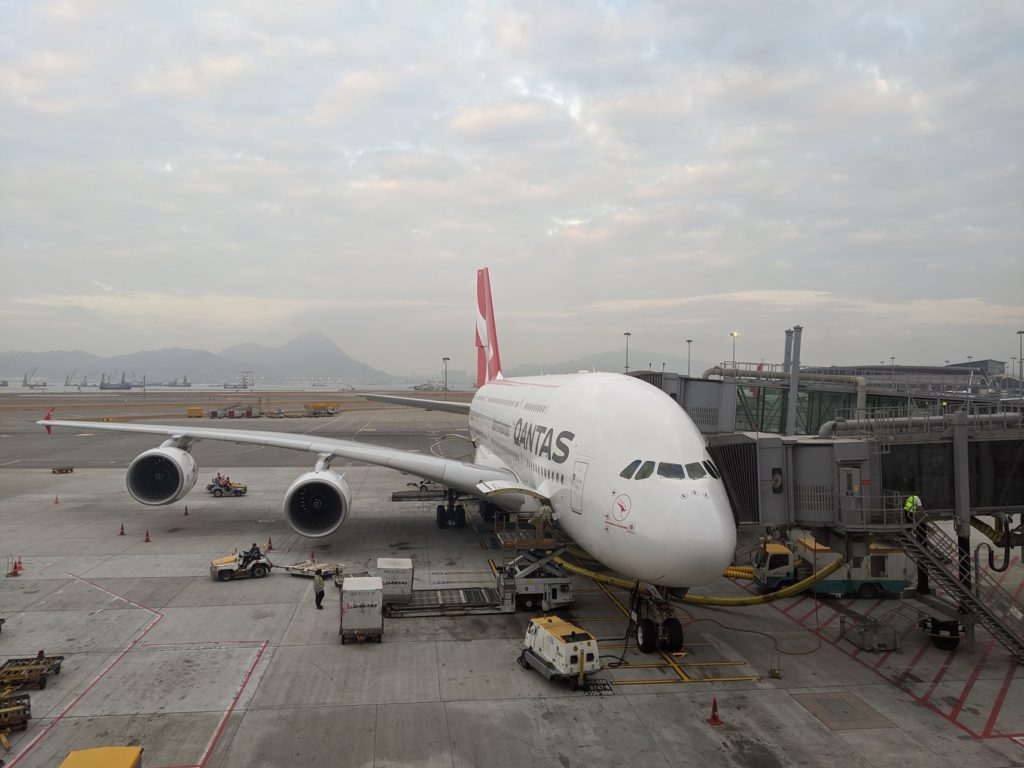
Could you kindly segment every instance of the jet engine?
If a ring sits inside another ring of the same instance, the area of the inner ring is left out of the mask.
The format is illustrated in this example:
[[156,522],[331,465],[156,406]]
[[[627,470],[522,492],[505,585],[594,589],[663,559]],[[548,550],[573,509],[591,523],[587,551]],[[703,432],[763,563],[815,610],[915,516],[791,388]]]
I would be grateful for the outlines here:
[[189,492],[197,482],[198,470],[194,458],[186,451],[176,447],[162,446],[142,453],[132,462],[127,471],[127,487],[131,496],[143,504],[155,506],[173,503]]
[[347,518],[351,502],[351,496],[349,488],[343,477],[328,469],[321,469],[305,473],[295,480],[287,491],[284,504],[284,512],[286,520],[293,529],[302,535],[313,538],[323,537],[335,532]]

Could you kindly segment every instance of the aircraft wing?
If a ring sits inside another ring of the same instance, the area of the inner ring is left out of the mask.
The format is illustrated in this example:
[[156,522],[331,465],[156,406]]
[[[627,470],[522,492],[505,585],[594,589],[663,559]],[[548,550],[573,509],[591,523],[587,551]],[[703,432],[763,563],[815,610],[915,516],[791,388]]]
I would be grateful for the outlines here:
[[470,403],[409,397],[363,393],[359,393],[361,397],[370,400],[430,410],[443,411],[467,415],[470,411]]
[[348,460],[386,467],[433,480],[466,493],[479,497],[478,485],[483,482],[500,480],[515,481],[515,476],[510,470],[483,466],[430,455],[345,440],[290,433],[166,425],[128,424],[53,420],[43,419],[35,423],[47,428],[66,427],[75,429],[123,432],[158,435],[181,440],[213,440],[238,444],[263,446],[296,450],[316,454],[325,454]]

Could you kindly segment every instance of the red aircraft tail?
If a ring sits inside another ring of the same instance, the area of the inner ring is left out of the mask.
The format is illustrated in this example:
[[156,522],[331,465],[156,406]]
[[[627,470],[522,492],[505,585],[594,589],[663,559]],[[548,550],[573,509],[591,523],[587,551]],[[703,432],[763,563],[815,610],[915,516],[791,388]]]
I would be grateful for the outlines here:
[[475,342],[478,352],[477,388],[495,379],[501,378],[501,365],[495,324],[488,269],[484,268],[477,271],[477,289],[478,311]]
[[[44,417],[44,421],[52,421],[52,415],[55,409],[52,406]],[[51,426],[47,424],[45,428],[48,434],[52,434],[52,430]]]

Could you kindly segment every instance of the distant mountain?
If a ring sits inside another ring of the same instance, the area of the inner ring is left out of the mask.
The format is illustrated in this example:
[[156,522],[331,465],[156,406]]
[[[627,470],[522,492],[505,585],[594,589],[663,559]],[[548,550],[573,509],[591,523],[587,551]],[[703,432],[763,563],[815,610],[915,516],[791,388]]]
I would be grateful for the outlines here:
[[395,381],[396,377],[355,360],[342,351],[335,343],[321,333],[313,331],[302,335],[278,347],[269,347],[254,343],[235,345],[222,351],[219,357],[235,362],[238,369],[252,370],[272,381],[285,381],[290,378],[295,379],[331,378],[357,383],[386,383]]
[[101,357],[78,351],[62,351],[38,353],[22,352],[0,352],[0,371],[14,384],[25,374],[35,370],[34,379],[60,385],[73,372],[73,383],[79,383],[85,375],[91,383],[98,383],[102,373],[119,380],[123,371],[128,379],[139,381],[145,376],[148,382],[165,382],[186,376],[195,384],[237,381],[243,371],[251,371],[267,383],[285,383],[303,379],[326,378],[355,384],[396,382],[401,379],[350,358],[323,334],[312,332],[299,337],[279,347],[269,347],[257,344],[244,344],[231,347],[218,354],[196,349],[174,348],[146,351],[111,357]]

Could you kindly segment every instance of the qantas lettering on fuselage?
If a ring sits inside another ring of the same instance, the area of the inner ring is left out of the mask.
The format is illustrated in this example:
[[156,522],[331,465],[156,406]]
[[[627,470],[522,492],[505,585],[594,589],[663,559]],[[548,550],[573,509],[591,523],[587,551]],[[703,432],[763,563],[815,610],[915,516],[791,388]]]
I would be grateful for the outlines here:
[[515,423],[512,436],[514,443],[539,457],[545,457],[556,463],[561,464],[566,461],[569,455],[569,443],[576,437],[573,432],[564,430],[556,434],[553,428],[529,422],[519,417]]

